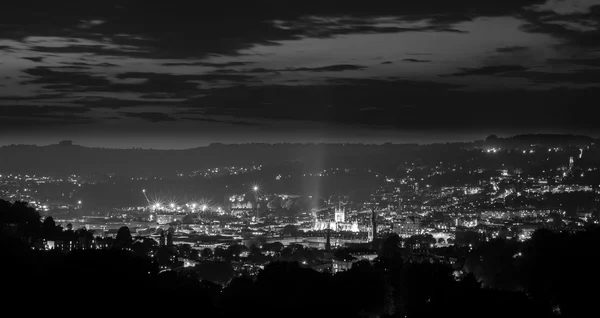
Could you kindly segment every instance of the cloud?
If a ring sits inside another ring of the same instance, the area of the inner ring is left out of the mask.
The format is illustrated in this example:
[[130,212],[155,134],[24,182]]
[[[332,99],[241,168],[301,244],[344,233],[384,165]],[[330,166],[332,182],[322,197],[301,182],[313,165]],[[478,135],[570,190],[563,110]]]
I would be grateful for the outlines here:
[[147,79],[148,81],[169,82],[208,81],[206,82],[224,81],[233,81],[237,82],[250,81],[255,81],[256,77],[251,75],[243,74],[229,74],[211,73],[187,75],[165,73],[143,72],[129,72],[127,73],[121,73],[117,75],[117,78],[122,79]]
[[[31,49],[40,52],[68,54],[82,53],[98,55],[163,59],[184,58],[202,59],[216,55],[239,55],[241,50],[249,49],[256,45],[279,45],[280,41],[295,40],[310,37],[332,37],[349,34],[412,32],[464,32],[453,26],[459,22],[470,21],[478,17],[495,17],[515,14],[524,7],[545,2],[541,0],[482,1],[458,0],[451,3],[440,0],[429,0],[414,2],[381,1],[376,3],[360,1],[348,1],[341,5],[335,0],[320,1],[318,5],[290,5],[272,0],[232,5],[227,2],[212,2],[204,5],[199,11],[197,5],[180,1],[166,1],[155,3],[134,1],[115,4],[112,0],[93,3],[70,3],[68,13],[60,6],[52,6],[40,0],[31,2],[7,4],[0,13],[0,38],[22,41],[30,37],[52,36],[67,39],[82,39],[99,43],[93,45],[73,44],[62,47],[36,46]],[[32,15],[30,7],[35,7],[40,14]],[[102,23],[90,23],[90,21],[102,21]],[[411,25],[405,22],[420,22]],[[383,23],[380,18],[388,18]]]
[[35,62],[42,62],[44,58],[45,57],[23,57],[23,59],[29,60]]
[[508,77],[518,77],[525,78],[535,83],[552,84],[563,84],[567,83],[578,84],[600,84],[600,69],[583,69],[575,71],[558,73],[559,72],[544,72],[532,71],[510,72],[502,74],[501,76]]
[[63,65],[61,66],[50,66],[47,68],[54,69],[60,69],[79,70],[87,70],[92,69],[92,67],[84,66],[70,65],[72,66],[67,65]]
[[366,68],[365,66],[357,65],[341,64],[337,64],[339,65],[333,65],[321,67],[312,67],[314,68],[307,67],[293,68],[289,68],[281,71],[296,72],[300,71],[313,72],[338,72],[354,70],[361,70]]
[[547,34],[563,41],[558,48],[574,48],[589,49],[600,48],[600,26],[597,22],[600,18],[600,3],[590,7],[589,12],[583,12],[567,13],[561,14],[553,11],[545,10],[540,11],[535,8],[530,8],[528,11],[522,12],[521,16],[527,23],[520,28],[525,32]]
[[22,101],[43,100],[62,98],[66,97],[67,96],[63,93],[59,93],[55,94],[41,94],[29,96],[15,95],[8,95],[0,96],[0,101],[11,101],[15,102]]
[[494,75],[509,72],[522,71],[526,71],[524,70],[528,69],[520,65],[498,65],[494,66],[486,66],[478,68],[461,68],[461,71],[452,74],[442,75],[443,76],[458,76],[456,77],[471,76]]
[[114,67],[118,66],[117,64],[109,63],[106,62],[102,63],[96,63],[76,62],[69,62],[67,63],[63,63],[63,64],[75,66],[94,67]]
[[142,58],[152,58],[153,56],[151,52],[141,49],[132,50],[115,48],[105,45],[91,45],[71,44],[64,46],[34,46],[29,48],[30,51],[38,52],[60,54],[86,54],[110,56]]
[[379,63],[381,64],[393,64],[393,62],[391,61],[385,61],[383,62]]
[[549,59],[547,62],[550,64],[565,65],[579,65],[593,67],[600,67],[600,57],[595,57],[597,58],[578,58],[556,59]]
[[22,83],[29,84],[42,84],[45,89],[52,89],[61,92],[102,92],[121,93],[125,92],[140,93],[157,93],[180,94],[183,96],[189,96],[196,95],[201,92],[200,86],[200,82],[233,82],[237,83],[242,82],[259,82],[255,76],[247,74],[225,74],[211,73],[192,75],[181,75],[165,73],[143,72],[135,72],[121,73],[117,75],[117,79],[145,79],[140,83],[117,83],[113,82],[107,78],[93,73],[88,73],[80,71],[58,71],[51,67],[39,67],[27,69],[22,72],[34,77]]
[[396,19],[397,26],[392,26],[388,24],[382,25],[376,18],[351,19],[347,19],[332,17],[325,18],[312,16],[307,16],[297,20],[282,22],[279,26],[293,33],[298,34],[304,37],[327,38],[343,35],[354,34],[379,34],[390,33],[413,32],[437,32],[468,33],[465,31],[456,29],[451,27],[447,24],[433,24],[425,26],[403,26],[402,20]]
[[405,62],[409,62],[420,63],[424,63],[431,62],[431,60],[417,59],[411,58],[407,58],[402,60]]
[[176,121],[177,119],[173,117],[172,118],[169,114],[157,112],[121,112],[119,113],[127,117],[142,119],[153,123],[160,122]]
[[500,47],[496,49],[496,52],[501,53],[508,53],[524,51],[528,50],[530,48],[523,46],[508,46],[504,47]]
[[[281,69],[276,69],[256,68],[242,71],[240,72],[253,73],[271,73],[294,72],[340,72],[347,71],[362,70],[366,68],[366,66],[359,65],[345,64],[337,64],[333,65],[318,67],[293,67]],[[227,70],[222,70],[222,72],[231,73],[239,72],[241,71]]]
[[[23,72],[35,78],[24,82],[26,83],[48,85],[62,85],[69,90],[69,88],[106,87],[112,83],[106,78],[101,76],[88,74],[83,72],[57,71],[54,70],[49,67],[40,67],[42,66],[24,70]],[[50,86],[55,89],[56,89],[56,86]]]
[[221,120],[213,118],[199,117],[181,117],[181,119],[185,120],[198,121],[209,122],[218,123],[222,123],[234,125],[251,126],[263,126],[263,124],[255,122],[238,120]]
[[251,64],[254,64],[254,62],[235,61],[219,63],[198,61],[196,62],[178,62],[164,63],[160,65],[167,66],[195,66],[214,67],[218,68],[238,66],[243,66]]
[[166,103],[159,101],[135,100],[129,99],[124,99],[108,97],[86,97],[84,98],[71,101],[72,105],[73,104],[84,106],[88,108],[97,108],[118,109],[131,107],[148,106],[155,106],[168,105],[171,103]]

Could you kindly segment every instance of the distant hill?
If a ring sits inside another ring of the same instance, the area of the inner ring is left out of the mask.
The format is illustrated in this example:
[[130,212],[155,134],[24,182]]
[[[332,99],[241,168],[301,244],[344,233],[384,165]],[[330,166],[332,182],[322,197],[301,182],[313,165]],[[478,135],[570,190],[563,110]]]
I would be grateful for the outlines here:
[[19,173],[61,175],[75,174],[82,175],[113,173],[119,175],[171,175],[179,171],[184,172],[212,167],[233,166],[246,166],[254,164],[268,165],[289,162],[300,162],[307,167],[316,169],[330,167],[373,167],[394,169],[408,160],[421,160],[425,164],[434,164],[442,160],[460,160],[459,152],[484,145],[495,144],[515,147],[532,144],[546,144],[550,146],[566,144],[589,144],[596,141],[592,138],[584,136],[558,135],[522,135],[509,138],[494,138],[490,140],[467,143],[454,143],[423,145],[411,144],[385,144],[381,145],[351,144],[237,144],[230,145],[218,144],[184,150],[117,149],[93,148],[76,145],[69,141],[47,146],[15,145],[0,147],[0,173]]
[[555,147],[574,146],[581,147],[592,144],[597,140],[588,136],[574,135],[544,134],[527,134],[504,138],[494,138],[491,136],[486,139],[484,143],[489,146],[496,145],[502,147],[521,147],[540,146]]

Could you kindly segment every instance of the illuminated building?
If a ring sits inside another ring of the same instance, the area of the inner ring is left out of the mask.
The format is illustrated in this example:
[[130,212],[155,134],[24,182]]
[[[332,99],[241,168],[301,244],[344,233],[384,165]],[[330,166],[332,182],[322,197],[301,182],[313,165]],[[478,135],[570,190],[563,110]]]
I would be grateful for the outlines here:
[[569,169],[573,169],[574,165],[574,158],[571,156],[569,160]]
[[335,210],[334,219],[336,223],[345,223],[345,209],[344,209],[340,207],[336,209]]
[[396,233],[401,237],[409,237],[415,235],[421,234],[421,224],[419,216],[410,216],[407,217],[394,227],[394,232]]
[[[318,231],[330,230],[336,232],[352,232],[356,233],[359,232],[358,221],[350,222],[346,222],[346,216],[345,209],[339,207],[334,210],[334,220],[319,220],[315,219],[313,230]],[[316,214],[312,217],[316,218]]]
[[163,224],[167,224],[173,222],[175,218],[174,219],[174,215],[170,214],[165,214],[161,215],[157,215],[156,218],[157,223],[162,225]]
[[339,272],[346,271],[350,269],[351,269],[353,264],[359,260],[353,257],[350,259],[345,259],[335,258],[335,256],[332,260],[332,273],[335,274]]

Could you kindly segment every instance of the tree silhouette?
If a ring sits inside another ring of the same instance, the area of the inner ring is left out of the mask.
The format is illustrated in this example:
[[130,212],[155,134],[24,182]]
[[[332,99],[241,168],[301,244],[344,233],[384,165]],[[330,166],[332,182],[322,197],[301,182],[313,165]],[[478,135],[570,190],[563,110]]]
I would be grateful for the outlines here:
[[201,252],[201,257],[207,259],[209,259],[213,257],[213,250],[209,248],[204,248]]
[[119,228],[117,232],[117,234],[115,238],[115,246],[119,248],[124,248],[128,247],[132,244],[133,240],[132,236],[128,227],[126,226],[122,226],[124,227]]

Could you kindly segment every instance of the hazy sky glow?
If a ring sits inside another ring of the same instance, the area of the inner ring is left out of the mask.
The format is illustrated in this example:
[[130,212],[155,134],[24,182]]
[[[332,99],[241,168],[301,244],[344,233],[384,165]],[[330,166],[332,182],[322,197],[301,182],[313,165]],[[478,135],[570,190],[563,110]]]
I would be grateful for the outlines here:
[[319,1],[315,6],[302,1],[280,1],[262,0],[238,6],[227,4],[193,4],[189,1],[169,1],[156,5],[141,1],[67,1],[30,3],[7,7],[0,16],[0,144],[23,143],[46,144],[69,138],[80,144],[113,147],[189,148],[215,142],[432,142],[474,139],[493,133],[571,132],[598,136],[599,130],[594,117],[589,115],[600,95],[600,0],[531,1],[460,1],[423,0],[417,4],[394,1]]

